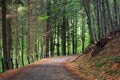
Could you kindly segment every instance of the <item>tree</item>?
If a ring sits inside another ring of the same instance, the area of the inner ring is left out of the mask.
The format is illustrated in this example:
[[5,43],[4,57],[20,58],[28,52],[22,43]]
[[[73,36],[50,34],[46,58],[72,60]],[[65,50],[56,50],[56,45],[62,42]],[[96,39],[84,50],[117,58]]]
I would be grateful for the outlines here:
[[113,0],[114,8],[114,24],[115,28],[118,28],[120,23],[118,22],[120,21],[118,15],[119,17],[119,11],[118,0]]
[[[31,63],[29,62],[34,62],[34,57],[35,49],[36,35],[36,16],[34,16],[34,15],[35,11],[34,13],[35,7],[34,9],[35,5],[36,4],[29,4],[31,3],[35,3],[35,1],[30,1],[28,0],[28,62]],[[34,19],[34,23],[33,21]]]
[[87,22],[89,31],[90,39],[90,44],[94,44],[95,42],[93,31],[92,26],[92,20],[91,15],[90,4],[90,0],[82,0],[83,2],[83,6],[84,6],[87,17]]
[[64,0],[63,3],[63,12],[62,23],[61,32],[62,44],[62,54],[65,55],[66,55],[66,33],[67,21],[66,13],[67,5],[66,7],[67,2]]
[[[5,71],[9,69],[11,69],[11,59],[10,52],[8,52],[8,48],[11,48],[9,47],[8,47],[7,43],[8,44],[7,40],[8,42],[7,37],[7,28],[8,28],[6,23],[7,23],[6,17],[7,19],[6,13],[7,9],[6,4],[6,0],[2,0],[2,35],[3,49],[3,65],[4,63],[3,68],[4,68],[3,71]],[[9,18],[10,20],[10,17]]]

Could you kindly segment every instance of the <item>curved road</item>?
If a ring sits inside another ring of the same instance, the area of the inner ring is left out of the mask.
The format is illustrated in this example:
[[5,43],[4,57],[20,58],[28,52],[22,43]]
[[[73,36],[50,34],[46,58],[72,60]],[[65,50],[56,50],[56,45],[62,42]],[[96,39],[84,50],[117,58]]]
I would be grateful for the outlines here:
[[6,73],[0,75],[0,80],[77,80],[79,79],[74,79],[70,76],[69,75],[68,71],[65,69],[63,64],[61,63],[63,63],[70,58],[72,57],[70,56],[67,56],[63,57],[58,57],[52,58],[42,62],[42,64],[40,60],[40,62],[36,62],[26,67],[18,69],[19,70],[14,70],[10,72],[9,71]]

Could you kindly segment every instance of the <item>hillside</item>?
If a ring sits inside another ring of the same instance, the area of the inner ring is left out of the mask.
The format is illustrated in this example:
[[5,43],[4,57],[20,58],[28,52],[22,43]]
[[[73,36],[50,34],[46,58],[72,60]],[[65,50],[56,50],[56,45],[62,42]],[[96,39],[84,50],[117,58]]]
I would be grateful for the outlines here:
[[[68,61],[72,62],[70,64],[74,66],[77,66],[78,72],[77,70],[78,75],[79,75],[86,78],[88,80],[120,80],[120,28],[119,30],[112,32],[104,38],[100,39],[96,44],[92,44],[86,49],[85,54],[83,54],[74,59]],[[70,67],[69,69],[71,69]]]

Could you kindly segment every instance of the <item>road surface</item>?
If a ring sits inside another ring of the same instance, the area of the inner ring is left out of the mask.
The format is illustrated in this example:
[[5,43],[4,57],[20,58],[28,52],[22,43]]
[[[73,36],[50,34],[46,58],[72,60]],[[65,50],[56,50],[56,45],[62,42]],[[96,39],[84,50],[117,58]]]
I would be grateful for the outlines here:
[[39,61],[32,64],[28,66],[15,70],[6,72],[6,73],[0,75],[0,80],[80,80],[74,77],[73,79],[69,74],[69,71],[65,68],[63,63],[70,58],[72,57],[70,56],[66,56],[64,57],[57,57],[45,60],[39,62]]

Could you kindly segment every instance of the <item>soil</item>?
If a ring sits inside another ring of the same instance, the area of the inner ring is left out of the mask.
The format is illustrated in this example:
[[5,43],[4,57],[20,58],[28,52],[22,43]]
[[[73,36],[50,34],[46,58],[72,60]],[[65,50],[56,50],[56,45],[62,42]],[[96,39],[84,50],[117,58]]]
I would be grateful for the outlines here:
[[46,59],[44,59],[40,61],[38,61],[32,64],[22,68],[13,70],[10,70],[0,75],[0,80],[83,80],[85,79],[81,78],[75,74],[75,77],[73,74],[75,73],[72,73],[66,69],[65,65],[63,64],[67,64],[65,62],[73,56],[65,56],[63,57],[57,57]]

